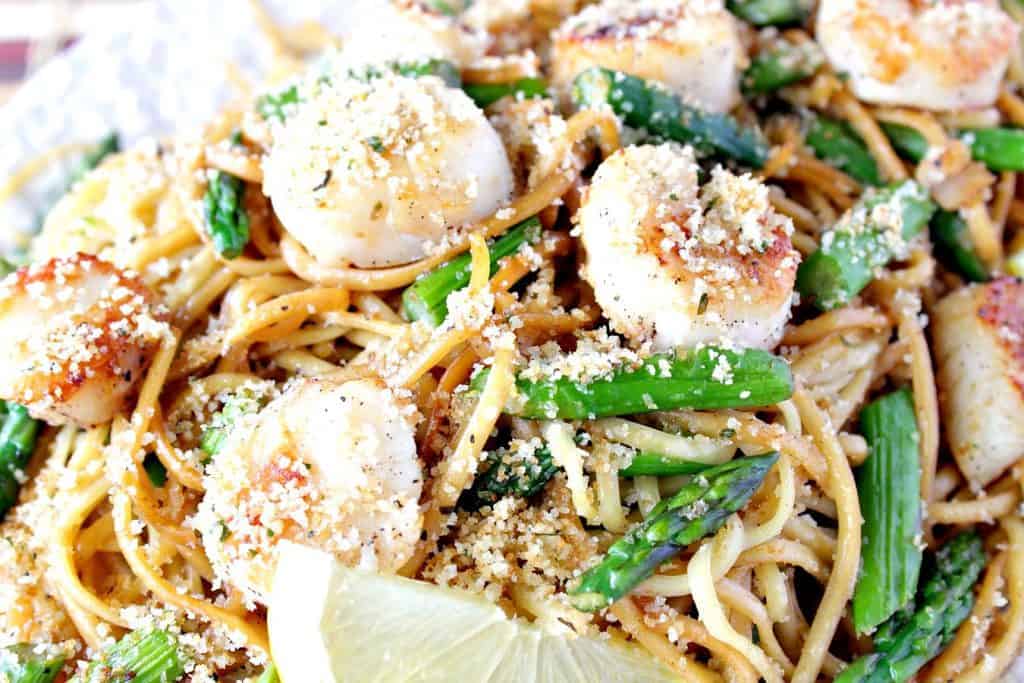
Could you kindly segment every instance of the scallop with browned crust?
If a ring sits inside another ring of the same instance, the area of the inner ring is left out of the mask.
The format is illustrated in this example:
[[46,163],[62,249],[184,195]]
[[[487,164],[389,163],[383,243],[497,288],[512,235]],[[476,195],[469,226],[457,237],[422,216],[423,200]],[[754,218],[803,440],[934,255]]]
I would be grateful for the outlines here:
[[722,0],[604,0],[567,19],[553,35],[552,80],[565,90],[579,73],[594,65],[619,70],[642,78],[660,82],[677,94],[712,111],[727,111],[738,102],[739,74],[746,60],[739,34],[738,23],[726,9]]
[[979,487],[991,482],[1024,455],[1024,282],[1011,278],[1002,278],[987,284],[964,287],[945,297],[935,308],[933,330],[941,403],[949,443],[960,469],[973,485]]
[[751,175],[738,175],[717,166],[702,188],[698,183],[698,168],[692,148],[673,144],[633,146],[619,150],[603,162],[595,174],[577,216],[586,255],[583,277],[592,285],[597,300],[614,328],[635,343],[652,342],[656,350],[715,342],[770,349],[777,344],[789,316],[799,256],[790,243],[791,220],[775,212],[768,200],[768,187]]
[[170,332],[166,313],[140,278],[94,256],[80,253],[51,260],[17,271],[0,284],[0,351],[6,361],[0,365],[0,398],[26,405],[33,416],[54,424],[74,423],[89,426],[108,421],[123,407],[125,399],[133,392],[161,339]]

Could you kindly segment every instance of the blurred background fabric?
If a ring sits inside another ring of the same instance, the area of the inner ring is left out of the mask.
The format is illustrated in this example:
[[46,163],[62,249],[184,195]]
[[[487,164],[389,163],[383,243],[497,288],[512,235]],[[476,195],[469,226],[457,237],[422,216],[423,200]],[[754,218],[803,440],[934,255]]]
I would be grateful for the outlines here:
[[115,25],[129,25],[144,15],[146,4],[151,4],[153,0],[0,0],[0,104],[6,102],[23,80],[30,76],[39,66],[74,43],[80,36]]

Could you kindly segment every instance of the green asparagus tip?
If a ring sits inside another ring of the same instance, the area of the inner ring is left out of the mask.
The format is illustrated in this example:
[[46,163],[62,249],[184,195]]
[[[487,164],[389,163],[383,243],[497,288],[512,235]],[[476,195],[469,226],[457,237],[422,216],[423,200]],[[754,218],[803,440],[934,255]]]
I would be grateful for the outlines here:
[[707,111],[691,105],[663,85],[622,72],[595,66],[576,75],[573,86],[573,99],[578,107],[609,107],[631,128],[647,131],[652,136],[691,145],[700,155],[731,159],[754,168],[763,167],[770,153],[769,147],[757,129],[745,127],[728,114]]
[[[404,290],[402,297],[402,312],[409,321],[423,320],[436,327],[443,323],[448,314],[447,299],[450,294],[467,286],[471,276],[471,255],[464,253],[430,271]],[[498,270],[501,260],[516,253],[526,244],[536,244],[542,233],[542,225],[537,217],[532,217],[513,227],[504,235],[489,242],[490,274],[494,275]]]
[[778,453],[772,452],[757,456],[745,457],[711,467],[695,476],[672,497],[657,504],[648,517],[611,546],[600,562],[583,573],[568,589],[569,601],[578,609],[585,611],[600,609],[628,594],[641,582],[651,576],[662,563],[678,555],[686,546],[714,533],[723,525],[730,515],[741,509],[760,486],[768,472],[778,459]]

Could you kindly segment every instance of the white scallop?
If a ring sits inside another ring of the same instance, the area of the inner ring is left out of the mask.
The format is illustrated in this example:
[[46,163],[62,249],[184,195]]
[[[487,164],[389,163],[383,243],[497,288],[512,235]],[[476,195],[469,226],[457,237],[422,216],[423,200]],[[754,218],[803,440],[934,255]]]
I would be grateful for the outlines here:
[[661,82],[675,92],[711,111],[728,111],[738,100],[739,75],[746,58],[740,39],[737,22],[719,0],[604,0],[567,19],[554,34],[552,57],[552,80],[565,91],[577,74],[594,65],[615,69],[640,77]]
[[510,199],[513,191],[513,175],[502,141],[484,115],[461,90],[447,87],[434,77],[414,79],[387,75],[367,83],[343,78],[315,86],[308,99],[274,134],[273,146],[264,161],[264,189],[284,226],[321,264],[375,267],[407,263],[423,256],[454,227],[465,226],[489,216]]
[[592,285],[598,302],[615,329],[635,343],[651,342],[656,350],[724,341],[747,347],[771,348],[777,343],[789,316],[798,257],[790,242],[791,221],[775,213],[767,201],[767,188],[757,179],[716,168],[710,181],[700,189],[693,149],[672,144],[627,147],[616,152],[599,166],[578,214],[586,258],[583,276]]
[[144,371],[163,336],[170,333],[164,309],[157,305],[155,296],[138,277],[92,255],[77,253],[35,264],[10,275],[0,286],[0,351],[4,359],[0,366],[0,398],[25,404],[33,416],[54,424],[72,423],[88,427],[108,421],[125,408],[126,401],[141,382]]
[[232,431],[205,478],[206,490],[195,525],[203,532],[203,544],[220,578],[260,600],[265,599],[276,561],[278,543],[284,539],[325,549],[345,564],[393,574],[412,556],[422,528],[419,502],[424,474],[417,453],[411,416],[416,412],[380,383],[372,380],[354,380],[341,383],[326,380],[304,379],[296,382],[258,413],[245,417]]
[[975,487],[986,486],[1024,456],[1024,292],[1024,284],[1011,278],[1003,278],[989,283],[966,286],[946,296],[934,307],[932,331],[943,420],[950,447],[962,472]]
[[935,0],[925,3],[908,0],[821,0],[817,14],[816,37],[835,71],[847,75],[856,97],[871,103],[915,107],[933,110],[950,110],[985,107],[994,104],[1012,51],[1017,45],[1019,27],[1000,7],[997,0]]

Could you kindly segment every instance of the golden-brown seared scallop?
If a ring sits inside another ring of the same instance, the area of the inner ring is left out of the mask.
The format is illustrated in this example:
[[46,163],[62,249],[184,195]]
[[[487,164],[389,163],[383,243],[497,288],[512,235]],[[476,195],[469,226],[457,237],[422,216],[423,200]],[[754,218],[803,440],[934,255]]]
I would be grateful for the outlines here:
[[0,398],[25,404],[32,415],[54,424],[74,423],[87,426],[108,421],[123,408],[124,402],[137,386],[160,340],[169,332],[165,314],[152,292],[135,276],[91,255],[79,253],[18,270],[0,284],[0,350],[5,360],[0,366]]
[[1011,278],[1003,278],[987,284],[963,287],[944,298],[933,310],[933,332],[941,402],[948,441],[961,470],[974,486],[984,486],[993,480],[1024,455],[1024,282]]
[[871,103],[908,106],[934,110],[951,110],[990,106],[996,98],[1012,51],[1018,40],[1019,27],[994,0],[821,0],[817,17],[817,39],[835,70],[849,76],[849,82],[857,97]]
[[308,379],[295,382],[260,412],[242,417],[215,458],[206,479],[206,493],[196,520],[207,553],[221,580],[243,590],[252,600],[265,600],[276,563],[277,544],[283,539],[323,548],[347,564],[393,574],[411,557],[421,531],[419,500],[424,476],[414,440],[414,407],[374,380],[334,381]]
[[577,217],[587,255],[583,275],[594,289],[596,298],[615,329],[636,343],[651,340],[657,350],[724,340],[740,346],[770,348],[776,344],[789,317],[798,257],[790,242],[791,221],[773,210],[768,201],[767,187],[751,175],[737,175],[717,166],[705,186],[699,187],[693,148],[672,144],[635,146],[621,149],[604,161],[595,174]]
[[712,111],[728,111],[738,100],[738,78],[746,58],[739,36],[737,23],[720,0],[605,0],[601,3],[586,7],[578,14],[566,20],[555,33],[552,56],[552,80],[558,86],[566,90],[578,74],[594,64],[664,83],[670,89]]

